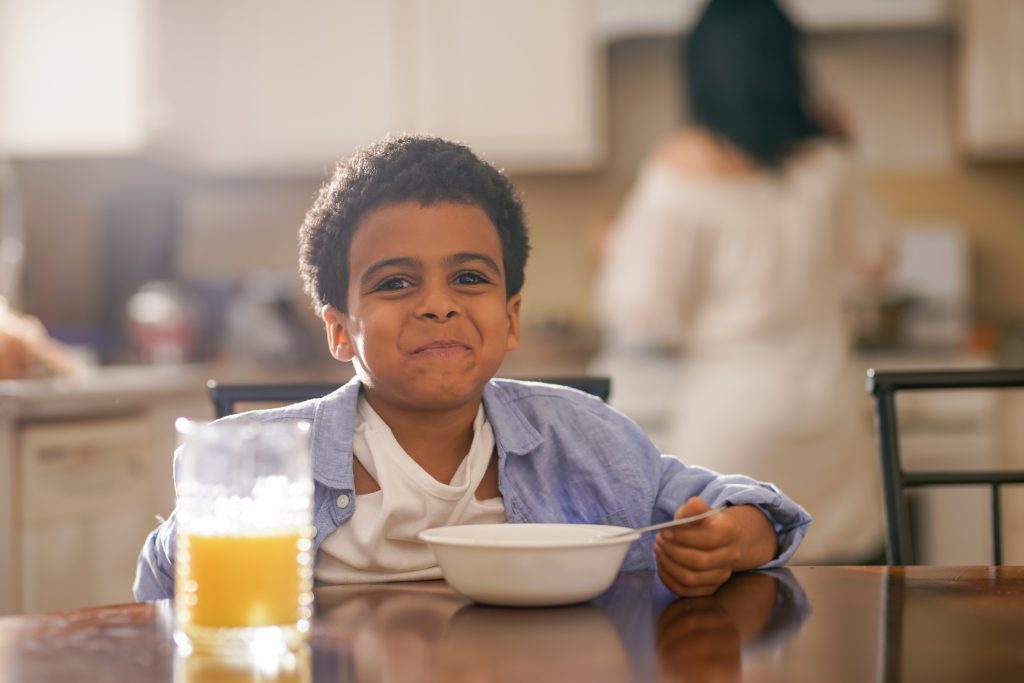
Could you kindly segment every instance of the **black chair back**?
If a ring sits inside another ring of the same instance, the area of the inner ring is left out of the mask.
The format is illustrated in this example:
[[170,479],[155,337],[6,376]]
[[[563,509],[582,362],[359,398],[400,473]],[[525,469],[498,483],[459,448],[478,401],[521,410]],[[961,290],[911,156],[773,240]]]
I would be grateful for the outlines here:
[[[287,404],[322,397],[336,390],[340,385],[336,383],[260,384],[221,384],[212,379],[207,382],[210,398],[217,418],[233,414],[238,403],[266,403]],[[561,376],[556,377],[530,378],[530,381],[537,381],[566,386],[585,392],[607,401],[610,394],[610,381],[609,377],[587,376]]]
[[964,370],[881,372],[869,369],[867,377],[868,391],[874,395],[876,406],[876,427],[882,463],[886,513],[887,552],[889,564],[900,565],[914,564],[907,490],[911,488],[934,486],[969,486],[988,485],[991,489],[992,544],[994,564],[1002,565],[1002,524],[1000,488],[1005,484],[1024,484],[1024,471],[991,470],[977,471],[905,471],[902,466],[895,397],[897,391],[967,390],[1024,388],[1024,369],[992,369],[988,370]]

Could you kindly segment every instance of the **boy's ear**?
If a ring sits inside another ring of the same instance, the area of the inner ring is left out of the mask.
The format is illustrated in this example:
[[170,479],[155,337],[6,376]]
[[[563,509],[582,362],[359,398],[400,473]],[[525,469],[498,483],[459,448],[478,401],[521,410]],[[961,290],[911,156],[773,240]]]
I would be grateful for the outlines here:
[[348,362],[354,358],[354,348],[349,337],[346,326],[348,319],[346,315],[331,305],[324,305],[321,311],[321,317],[324,322],[330,354],[339,361]]
[[509,298],[506,305],[508,322],[508,334],[506,350],[511,351],[518,347],[520,340],[520,311],[522,295],[517,293],[517,294]]

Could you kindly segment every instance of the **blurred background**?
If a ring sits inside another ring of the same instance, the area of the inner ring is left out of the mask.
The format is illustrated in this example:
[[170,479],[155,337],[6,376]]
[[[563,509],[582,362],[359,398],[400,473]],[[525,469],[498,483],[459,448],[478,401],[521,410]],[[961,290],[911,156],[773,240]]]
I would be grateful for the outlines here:
[[[0,572],[0,611],[54,607],[82,600],[32,587],[64,585],[45,576],[61,570],[52,547],[89,556],[75,571],[96,577],[91,600],[123,595],[123,558],[134,557],[143,529],[125,528],[131,549],[89,550],[129,505],[170,510],[167,432],[173,415],[209,416],[203,381],[343,380],[349,369],[332,361],[296,273],[296,232],[320,184],[340,157],[387,133],[426,132],[462,140],[509,174],[524,198],[534,250],[526,273],[523,346],[508,359],[505,375],[575,374],[586,371],[601,348],[592,305],[598,234],[617,211],[650,149],[685,118],[675,69],[678,37],[690,31],[702,0],[291,0],[0,0],[0,294],[21,313],[32,316],[92,374],[79,385],[0,382],[7,420],[0,428],[2,446],[36,465],[0,463],[0,478],[20,487],[20,508],[0,513],[0,543],[21,537],[21,523],[37,530],[32,545]],[[790,0],[784,4],[807,34],[806,53],[815,88],[842,105],[859,157],[901,255],[896,275],[886,288],[848,301],[858,363],[866,367],[981,367],[1024,363],[1024,64],[1024,4],[1016,0]],[[1007,444],[1024,444],[1012,408],[981,395],[955,401],[925,398],[909,408],[923,434],[932,423],[947,425],[939,447],[949,452],[969,448],[996,462]],[[56,519],[52,507],[85,472],[101,493]],[[115,513],[81,512],[116,488],[128,497]],[[660,415],[633,415],[654,432]],[[62,447],[74,462],[56,467]],[[109,470],[97,475],[98,452]]]
[[[318,326],[297,286],[295,232],[319,184],[340,156],[388,132],[426,131],[463,140],[510,174],[523,194],[536,247],[528,270],[524,321],[531,332],[577,344],[573,359],[590,351],[584,331],[591,325],[592,229],[614,214],[644,155],[682,118],[675,73],[675,36],[687,30],[702,3],[698,0],[576,0],[479,3],[467,0],[316,1],[200,0],[0,0],[0,154],[5,160],[3,282],[6,297],[39,318],[54,336],[110,364],[151,360],[220,360],[271,352],[244,348],[247,335],[232,335],[225,311],[235,305],[293,309],[308,328]],[[1024,333],[1024,141],[1024,91],[1014,75],[1021,66],[1021,8],[1011,0],[798,0],[787,3],[808,34],[807,55],[817,85],[845,107],[870,181],[898,232],[908,232],[912,294],[945,298],[954,318],[912,330],[863,330],[865,345],[925,344],[1019,351]],[[130,297],[153,282],[152,297],[176,303],[190,322],[188,337],[164,342],[132,338]],[[327,362],[326,347],[318,338],[309,350],[294,340],[279,341],[280,363]]]

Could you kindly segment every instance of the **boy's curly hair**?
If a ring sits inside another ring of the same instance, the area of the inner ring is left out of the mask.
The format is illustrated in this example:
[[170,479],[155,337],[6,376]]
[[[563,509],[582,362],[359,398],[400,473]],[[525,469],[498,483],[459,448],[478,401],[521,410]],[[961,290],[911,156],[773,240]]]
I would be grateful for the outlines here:
[[522,205],[510,181],[496,168],[480,159],[467,146],[439,138],[423,136],[404,136],[381,140],[358,151],[337,166],[331,178],[321,188],[299,231],[300,261],[299,267],[305,289],[318,313],[326,303],[346,313],[350,244],[360,220],[374,210],[390,204],[411,201],[427,206],[442,202],[453,202],[477,206],[485,212],[497,229],[502,249],[505,272],[506,295],[510,297],[521,291],[529,246]]

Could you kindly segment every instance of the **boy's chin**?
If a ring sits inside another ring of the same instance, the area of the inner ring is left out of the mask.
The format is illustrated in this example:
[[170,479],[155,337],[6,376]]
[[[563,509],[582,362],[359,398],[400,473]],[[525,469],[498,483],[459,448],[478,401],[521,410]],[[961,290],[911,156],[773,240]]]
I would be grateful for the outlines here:
[[380,387],[370,387],[368,391],[379,399],[402,409],[432,412],[459,409],[471,403],[478,404],[482,395],[484,382],[475,382],[464,378],[454,381],[443,378],[424,378],[420,381],[412,382],[399,392],[382,391]]
[[412,407],[430,411],[454,409],[464,406],[468,403],[479,402],[483,391],[483,387],[474,383],[454,384],[447,384],[439,382],[412,388],[407,397]]

